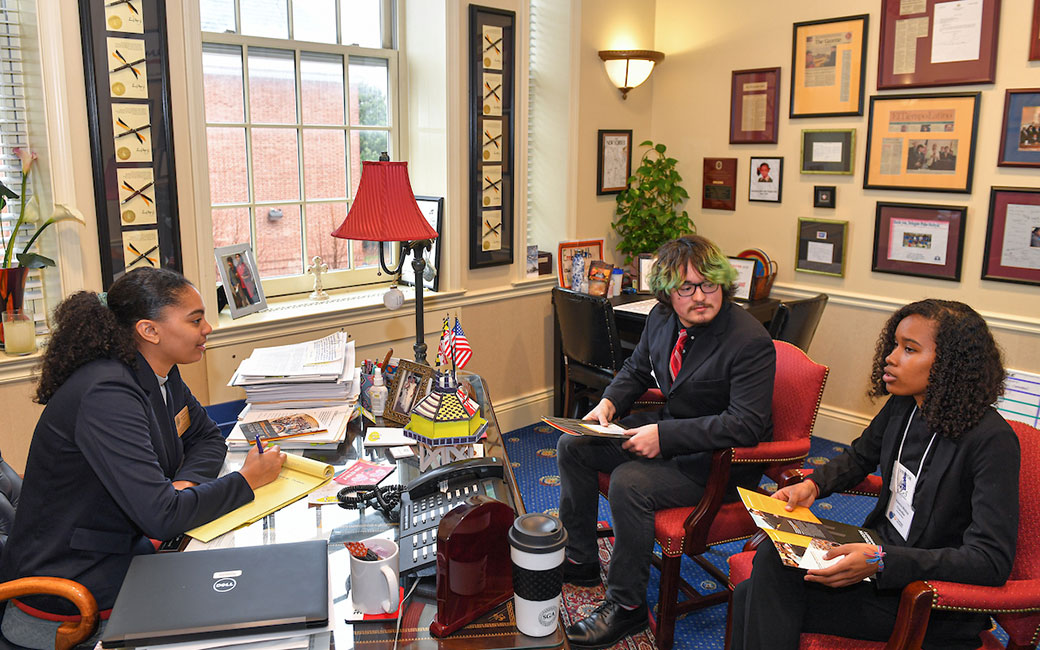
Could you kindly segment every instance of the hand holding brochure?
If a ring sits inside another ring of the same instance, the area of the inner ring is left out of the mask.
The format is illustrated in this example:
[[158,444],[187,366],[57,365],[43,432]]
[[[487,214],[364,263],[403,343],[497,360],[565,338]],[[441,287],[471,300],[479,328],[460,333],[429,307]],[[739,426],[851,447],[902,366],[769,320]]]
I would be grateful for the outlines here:
[[611,423],[606,426],[590,421],[570,418],[542,417],[542,421],[564,433],[579,436],[589,436],[613,438],[628,438],[631,434],[624,426],[617,423]]

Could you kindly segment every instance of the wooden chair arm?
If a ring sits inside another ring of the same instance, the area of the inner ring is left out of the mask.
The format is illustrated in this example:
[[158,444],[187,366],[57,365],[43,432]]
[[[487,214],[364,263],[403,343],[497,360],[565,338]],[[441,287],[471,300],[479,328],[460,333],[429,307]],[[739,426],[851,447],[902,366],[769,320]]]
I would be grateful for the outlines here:
[[[876,497],[880,495],[882,490],[881,477],[876,475],[869,475],[860,482],[860,483],[842,492],[845,494],[850,494]],[[813,469],[800,468],[800,469],[787,470],[781,474],[780,482],[778,480],[778,489],[795,484],[812,477]]]
[[0,583],[0,601],[28,595],[46,594],[59,596],[72,602],[80,612],[80,620],[76,622],[65,622],[58,628],[55,638],[55,650],[67,650],[82,642],[92,635],[96,628],[99,618],[97,603],[90,591],[81,584],[67,579],[52,577],[28,577]]
[[916,581],[903,588],[894,629],[886,645],[886,650],[920,650],[926,631],[933,601],[933,590],[923,581]]
[[706,540],[712,523],[720,508],[730,476],[730,471],[733,455],[733,448],[725,448],[713,451],[711,464],[704,493],[694,509],[688,516],[684,522],[685,540],[684,546],[688,554],[700,554],[707,548]]

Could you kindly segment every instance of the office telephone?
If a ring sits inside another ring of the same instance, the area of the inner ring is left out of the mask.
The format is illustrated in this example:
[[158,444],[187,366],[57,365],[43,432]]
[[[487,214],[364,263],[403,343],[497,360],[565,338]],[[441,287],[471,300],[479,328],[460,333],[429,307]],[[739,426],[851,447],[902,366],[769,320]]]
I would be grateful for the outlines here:
[[443,515],[462,503],[468,497],[479,494],[511,504],[504,481],[504,469],[501,461],[493,456],[460,460],[437,468],[413,480],[401,495],[399,553],[399,569],[402,574],[432,569],[436,561],[437,528]]

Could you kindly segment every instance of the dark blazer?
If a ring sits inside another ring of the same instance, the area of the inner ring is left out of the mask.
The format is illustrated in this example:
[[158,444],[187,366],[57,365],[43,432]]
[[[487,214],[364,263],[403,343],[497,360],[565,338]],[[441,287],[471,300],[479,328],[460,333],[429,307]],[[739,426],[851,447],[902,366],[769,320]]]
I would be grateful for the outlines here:
[[[989,409],[979,423],[955,441],[938,435],[918,478],[913,504],[915,512],[907,540],[885,545],[884,570],[877,575],[880,588],[900,588],[916,580],[932,579],[983,585],[1001,585],[1008,579],[1015,554],[1019,507],[1018,494],[1020,459],[1019,441],[1011,428],[995,410]],[[883,493],[863,525],[874,528],[885,518],[893,466],[914,399],[892,396],[850,449],[814,472],[811,478],[820,489],[820,497],[851,488],[881,465]]]
[[[237,471],[215,479],[226,455],[226,446],[216,426],[182,380],[175,366],[168,375],[169,408],[164,402],[157,379],[144,358],[138,355],[136,371],[115,360],[95,360],[78,369],[52,396],[38,422],[30,447],[23,487],[13,529],[3,553],[0,574],[4,580],[27,576],[58,576],[81,582],[93,593],[101,609],[111,608],[130,562],[134,555],[155,552],[149,538],[166,540],[253,500],[253,493],[245,479]],[[52,613],[69,614],[76,611],[63,599],[44,596],[24,599],[27,604]],[[201,485],[179,491],[171,485],[176,480],[194,481]],[[185,427],[178,437],[175,415]]]
[[[661,455],[666,458],[677,457],[681,469],[695,481],[704,484],[710,467],[711,452],[719,448],[753,446],[772,437],[771,409],[776,359],[774,344],[763,326],[742,308],[725,300],[720,311],[712,321],[699,330],[688,346],[682,367],[674,383],[670,380],[669,361],[680,323],[671,307],[659,304],[650,313],[638,344],[603,395],[616,405],[618,413],[625,413],[648,388],[659,387],[666,398],[665,406],[659,411],[629,415],[623,422],[630,427],[657,422],[660,437]],[[758,465],[734,465],[731,474],[730,497],[735,496],[734,486],[754,487],[762,474]]]

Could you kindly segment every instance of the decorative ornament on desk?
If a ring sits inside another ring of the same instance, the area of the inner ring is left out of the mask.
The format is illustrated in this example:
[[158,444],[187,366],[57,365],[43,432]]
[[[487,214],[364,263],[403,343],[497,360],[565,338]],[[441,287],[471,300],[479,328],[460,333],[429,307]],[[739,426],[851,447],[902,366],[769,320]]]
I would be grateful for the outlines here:
[[488,422],[480,416],[480,407],[461,390],[456,379],[449,372],[435,374],[433,390],[414,407],[404,435],[418,442],[419,460],[421,472],[458,460],[475,457],[476,453],[474,447],[486,433]]
[[392,284],[383,297],[384,306],[389,310],[398,310],[403,304],[405,299],[402,291],[398,288],[396,284]]
[[314,275],[314,286],[313,291],[309,296],[309,300],[321,301],[329,299],[329,295],[323,288],[322,275],[330,270],[328,266],[319,255],[312,258],[312,264],[307,268],[307,272]]

